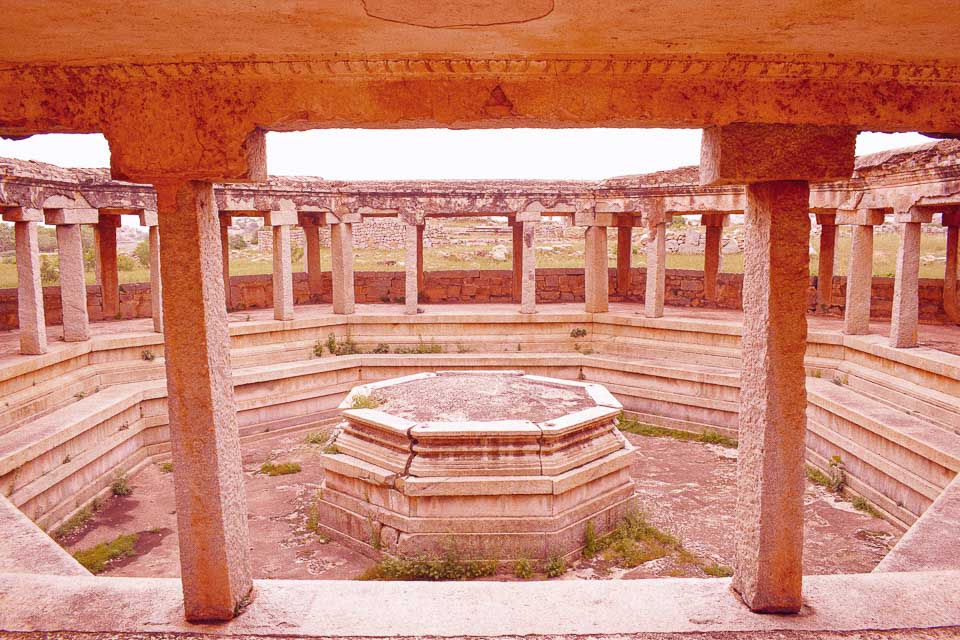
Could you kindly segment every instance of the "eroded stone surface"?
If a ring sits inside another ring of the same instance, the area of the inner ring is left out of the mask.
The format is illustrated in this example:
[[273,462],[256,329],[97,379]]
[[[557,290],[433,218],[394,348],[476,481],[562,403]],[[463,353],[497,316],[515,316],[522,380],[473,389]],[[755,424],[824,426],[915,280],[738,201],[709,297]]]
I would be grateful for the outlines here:
[[417,380],[376,390],[372,395],[380,403],[377,409],[416,422],[434,421],[443,422],[457,422],[503,420],[524,420],[532,422],[542,422],[595,405],[582,387],[532,381],[516,375],[468,375],[446,374],[440,376]]

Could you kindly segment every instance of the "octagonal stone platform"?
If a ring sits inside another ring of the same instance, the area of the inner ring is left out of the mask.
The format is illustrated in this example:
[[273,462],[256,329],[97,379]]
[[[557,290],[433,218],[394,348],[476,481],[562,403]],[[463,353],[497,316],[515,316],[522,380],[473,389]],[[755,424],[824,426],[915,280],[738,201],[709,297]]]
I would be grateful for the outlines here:
[[[382,551],[405,556],[437,555],[451,552],[463,557],[499,559],[573,557],[581,550],[588,521],[600,536],[634,507],[634,486],[629,474],[631,446],[615,427],[622,405],[601,385],[525,375],[522,371],[439,371],[382,381],[353,388],[341,405],[344,420],[331,453],[324,454],[325,478],[319,502],[319,528],[341,542],[372,556]],[[377,408],[352,408],[362,403]]]

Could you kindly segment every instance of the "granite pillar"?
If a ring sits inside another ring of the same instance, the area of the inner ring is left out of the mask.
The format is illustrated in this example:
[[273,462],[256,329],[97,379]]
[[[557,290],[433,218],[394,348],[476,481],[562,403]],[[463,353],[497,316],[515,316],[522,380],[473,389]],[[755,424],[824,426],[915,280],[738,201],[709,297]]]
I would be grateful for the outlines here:
[[157,183],[160,234],[162,238],[161,267],[165,283],[162,293],[164,311],[165,353],[170,439],[172,452],[181,573],[186,618],[192,621],[230,620],[252,596],[246,499],[231,369],[229,337],[224,291],[220,228],[211,182],[182,182]]
[[901,224],[900,242],[897,257],[894,290],[893,307],[891,316],[890,345],[897,348],[911,348],[917,346],[918,338],[919,306],[919,286],[921,222],[931,222],[933,212],[912,211],[905,213],[898,213],[895,220]]
[[663,317],[665,292],[666,224],[663,220],[658,223],[650,224],[648,228],[646,278],[644,315],[649,318]]
[[419,244],[420,234],[416,224],[405,224],[405,314],[414,315],[418,314],[419,294],[418,284]]
[[117,245],[116,230],[119,225],[120,216],[102,216],[95,227],[95,237],[98,280],[101,290],[103,316],[107,318],[118,318],[120,313],[119,300],[119,280],[117,262]]
[[818,311],[826,311],[832,304],[833,279],[835,270],[836,236],[837,227],[835,221],[835,215],[823,214],[818,214],[817,219],[821,229],[819,244],[817,288],[816,297]]
[[220,249],[221,251],[223,285],[225,302],[225,308],[230,311],[233,307],[231,295],[230,272],[230,255],[229,228],[231,221],[230,216],[219,216]]
[[602,226],[587,226],[585,233],[585,310],[590,313],[606,313],[609,307],[608,280],[608,263],[607,228]]
[[294,319],[294,310],[290,226],[286,224],[272,225],[273,245],[273,295],[274,319],[285,321]]
[[332,285],[333,289],[333,312],[337,314],[351,314],[355,312],[354,259],[353,246],[353,223],[341,223],[331,224]]
[[616,274],[616,291],[621,297],[625,297],[629,294],[631,283],[632,237],[633,226],[617,226],[617,251]]
[[535,238],[536,222],[530,221],[524,221],[517,224],[522,230],[521,268],[521,294],[520,309],[521,313],[531,314],[536,312],[536,263]]
[[81,229],[80,224],[64,224],[56,226],[60,274],[60,287],[62,311],[63,339],[68,342],[84,341],[90,338]]

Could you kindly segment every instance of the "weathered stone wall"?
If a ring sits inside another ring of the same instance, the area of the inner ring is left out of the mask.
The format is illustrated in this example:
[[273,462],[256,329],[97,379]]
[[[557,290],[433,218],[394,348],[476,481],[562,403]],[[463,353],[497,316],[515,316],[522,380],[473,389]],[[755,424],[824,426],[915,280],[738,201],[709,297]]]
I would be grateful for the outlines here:
[[[512,301],[511,271],[427,271],[420,300],[425,303],[491,303]],[[665,301],[667,306],[741,309],[742,274],[721,274],[717,303],[707,302],[703,296],[703,272],[690,270],[667,270]],[[537,302],[582,302],[584,298],[584,278],[582,269],[538,269],[537,276]],[[357,272],[356,277],[356,303],[398,303],[403,301],[405,273],[401,271],[385,272]],[[236,310],[272,307],[272,280],[270,275],[232,276],[231,291]],[[149,283],[121,284],[119,319],[151,317]],[[922,322],[946,322],[942,307],[942,279],[921,279],[919,312]],[[871,318],[889,319],[892,308],[894,279],[875,277],[873,281]],[[322,292],[311,300],[305,273],[294,273],[295,304],[330,303],[332,296],[330,272],[324,272]],[[646,274],[644,268],[632,269],[631,289],[625,296],[616,291],[615,269],[610,270],[609,288],[611,301],[643,302]],[[0,330],[14,329],[18,326],[16,289],[1,289],[0,294]],[[45,287],[44,296],[47,324],[59,324],[62,318],[59,287]],[[845,277],[834,278],[833,306],[820,312],[842,317],[845,297]],[[91,321],[104,320],[99,286],[92,285],[88,288],[88,307]],[[816,277],[811,277],[807,306],[812,312],[815,308]]]

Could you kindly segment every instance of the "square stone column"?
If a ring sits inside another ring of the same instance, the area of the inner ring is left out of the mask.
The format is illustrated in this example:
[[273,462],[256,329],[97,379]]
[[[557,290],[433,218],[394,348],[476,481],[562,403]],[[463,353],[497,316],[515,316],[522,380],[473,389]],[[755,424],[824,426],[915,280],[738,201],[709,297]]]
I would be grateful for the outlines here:
[[[305,265],[308,281],[308,288],[312,301],[318,302],[323,290],[322,276],[320,228],[317,222],[301,219],[300,224],[303,230],[305,239]],[[332,238],[333,231],[331,228],[331,248],[333,243]]]
[[803,504],[806,418],[805,358],[807,331],[806,312],[809,277],[809,182],[836,180],[852,175],[857,130],[848,128],[781,125],[736,124],[704,130],[700,170],[702,185],[746,184],[742,359],[738,430],[739,443],[736,518],[736,558],[732,585],[750,609],[757,612],[799,612],[802,603]]
[[822,312],[827,310],[832,304],[833,279],[835,270],[836,238],[837,227],[834,214],[817,214],[816,217],[821,229],[819,244],[817,291],[816,293],[817,309]]
[[421,225],[417,225],[417,261],[416,265],[417,271],[417,288],[418,292],[425,290],[424,261],[424,240],[425,224]]
[[960,207],[942,213],[942,225],[947,228],[946,239],[946,256],[942,297],[944,311],[950,321],[960,325],[960,305],[958,298],[957,284],[958,280],[958,250],[960,250]]
[[162,285],[160,259],[159,225],[148,226],[149,240],[149,253],[151,288],[151,307],[154,332],[163,333],[163,318]]
[[737,539],[734,587],[752,609],[762,611],[798,611],[801,605],[803,526],[803,470],[805,450],[806,401],[803,359],[806,347],[806,297],[809,275],[808,241],[810,229],[808,210],[809,189],[806,181],[759,183],[747,186],[747,199],[743,303],[744,313],[739,429]]
[[520,303],[522,296],[523,268],[523,223],[518,221],[511,221],[512,237],[512,294],[514,303]]
[[846,283],[846,296],[843,333],[850,335],[861,335],[869,333],[872,290],[874,241],[874,226],[883,223],[884,216],[881,210],[868,209],[850,212],[840,211],[837,216],[838,224],[853,224],[853,232]]
[[649,318],[663,317],[665,290],[666,232],[666,222],[662,220],[648,225],[648,238],[646,248],[647,261],[646,268],[646,281],[644,315]]
[[63,340],[69,342],[86,341],[90,338],[81,230],[80,224],[62,224],[56,226],[60,274],[60,283],[62,314]]
[[47,352],[47,340],[42,285],[40,275],[40,265],[37,226],[43,218],[41,210],[10,207],[3,210],[3,220],[14,223],[18,285],[17,292],[20,353],[26,355],[39,355]]
[[101,290],[103,317],[108,318],[116,318],[120,312],[119,301],[119,281],[117,263],[117,250],[116,229],[120,226],[121,220],[120,216],[110,215],[100,215],[98,224],[94,227],[95,233],[96,260],[98,280]]
[[342,222],[331,225],[332,287],[333,285],[333,312],[337,314],[351,314],[355,312],[354,256],[353,251],[353,224]]
[[585,233],[585,310],[590,313],[603,313],[608,311],[609,307],[608,281],[609,277],[608,260],[607,228],[603,226],[587,226]]
[[722,230],[726,220],[726,215],[720,214],[705,214],[700,217],[705,230],[704,273],[704,296],[707,301],[714,302],[718,301],[718,283],[721,260],[721,252]]
[[231,217],[228,215],[219,215],[219,222],[220,245],[222,265],[222,274],[225,303],[225,308],[230,311],[233,307],[231,295],[230,264],[230,257],[229,228],[231,224]]
[[631,283],[632,239],[633,226],[617,226],[617,251],[616,274],[616,288],[617,292],[620,296],[625,297],[629,294]]
[[416,224],[405,223],[405,314],[414,315],[418,314],[419,294],[419,276],[418,278],[420,260],[419,253],[419,241],[422,236]]
[[291,258],[290,225],[276,225],[272,227],[273,239],[273,291],[274,319],[279,320],[292,320],[294,316],[292,269]]
[[88,340],[90,336],[82,241],[82,224],[96,224],[99,219],[99,212],[95,209],[73,209],[53,208],[44,210],[45,223],[56,227],[59,261],[63,335],[64,341],[71,342]]
[[250,597],[253,585],[250,571],[247,508],[230,359],[230,347],[224,294],[220,228],[211,182],[177,182],[156,185],[162,242],[161,265],[166,285],[163,289],[166,370],[170,437],[172,451],[181,571],[186,619],[193,621],[230,620]]
[[932,222],[932,211],[912,210],[905,213],[897,213],[894,220],[901,224],[900,242],[897,256],[892,314],[891,318],[890,345],[897,348],[909,348],[916,347],[918,342],[920,245],[921,241],[921,222]]
[[521,294],[520,309],[521,313],[531,314],[536,312],[536,258],[535,241],[536,221],[524,221],[519,223],[522,231],[521,272]]

